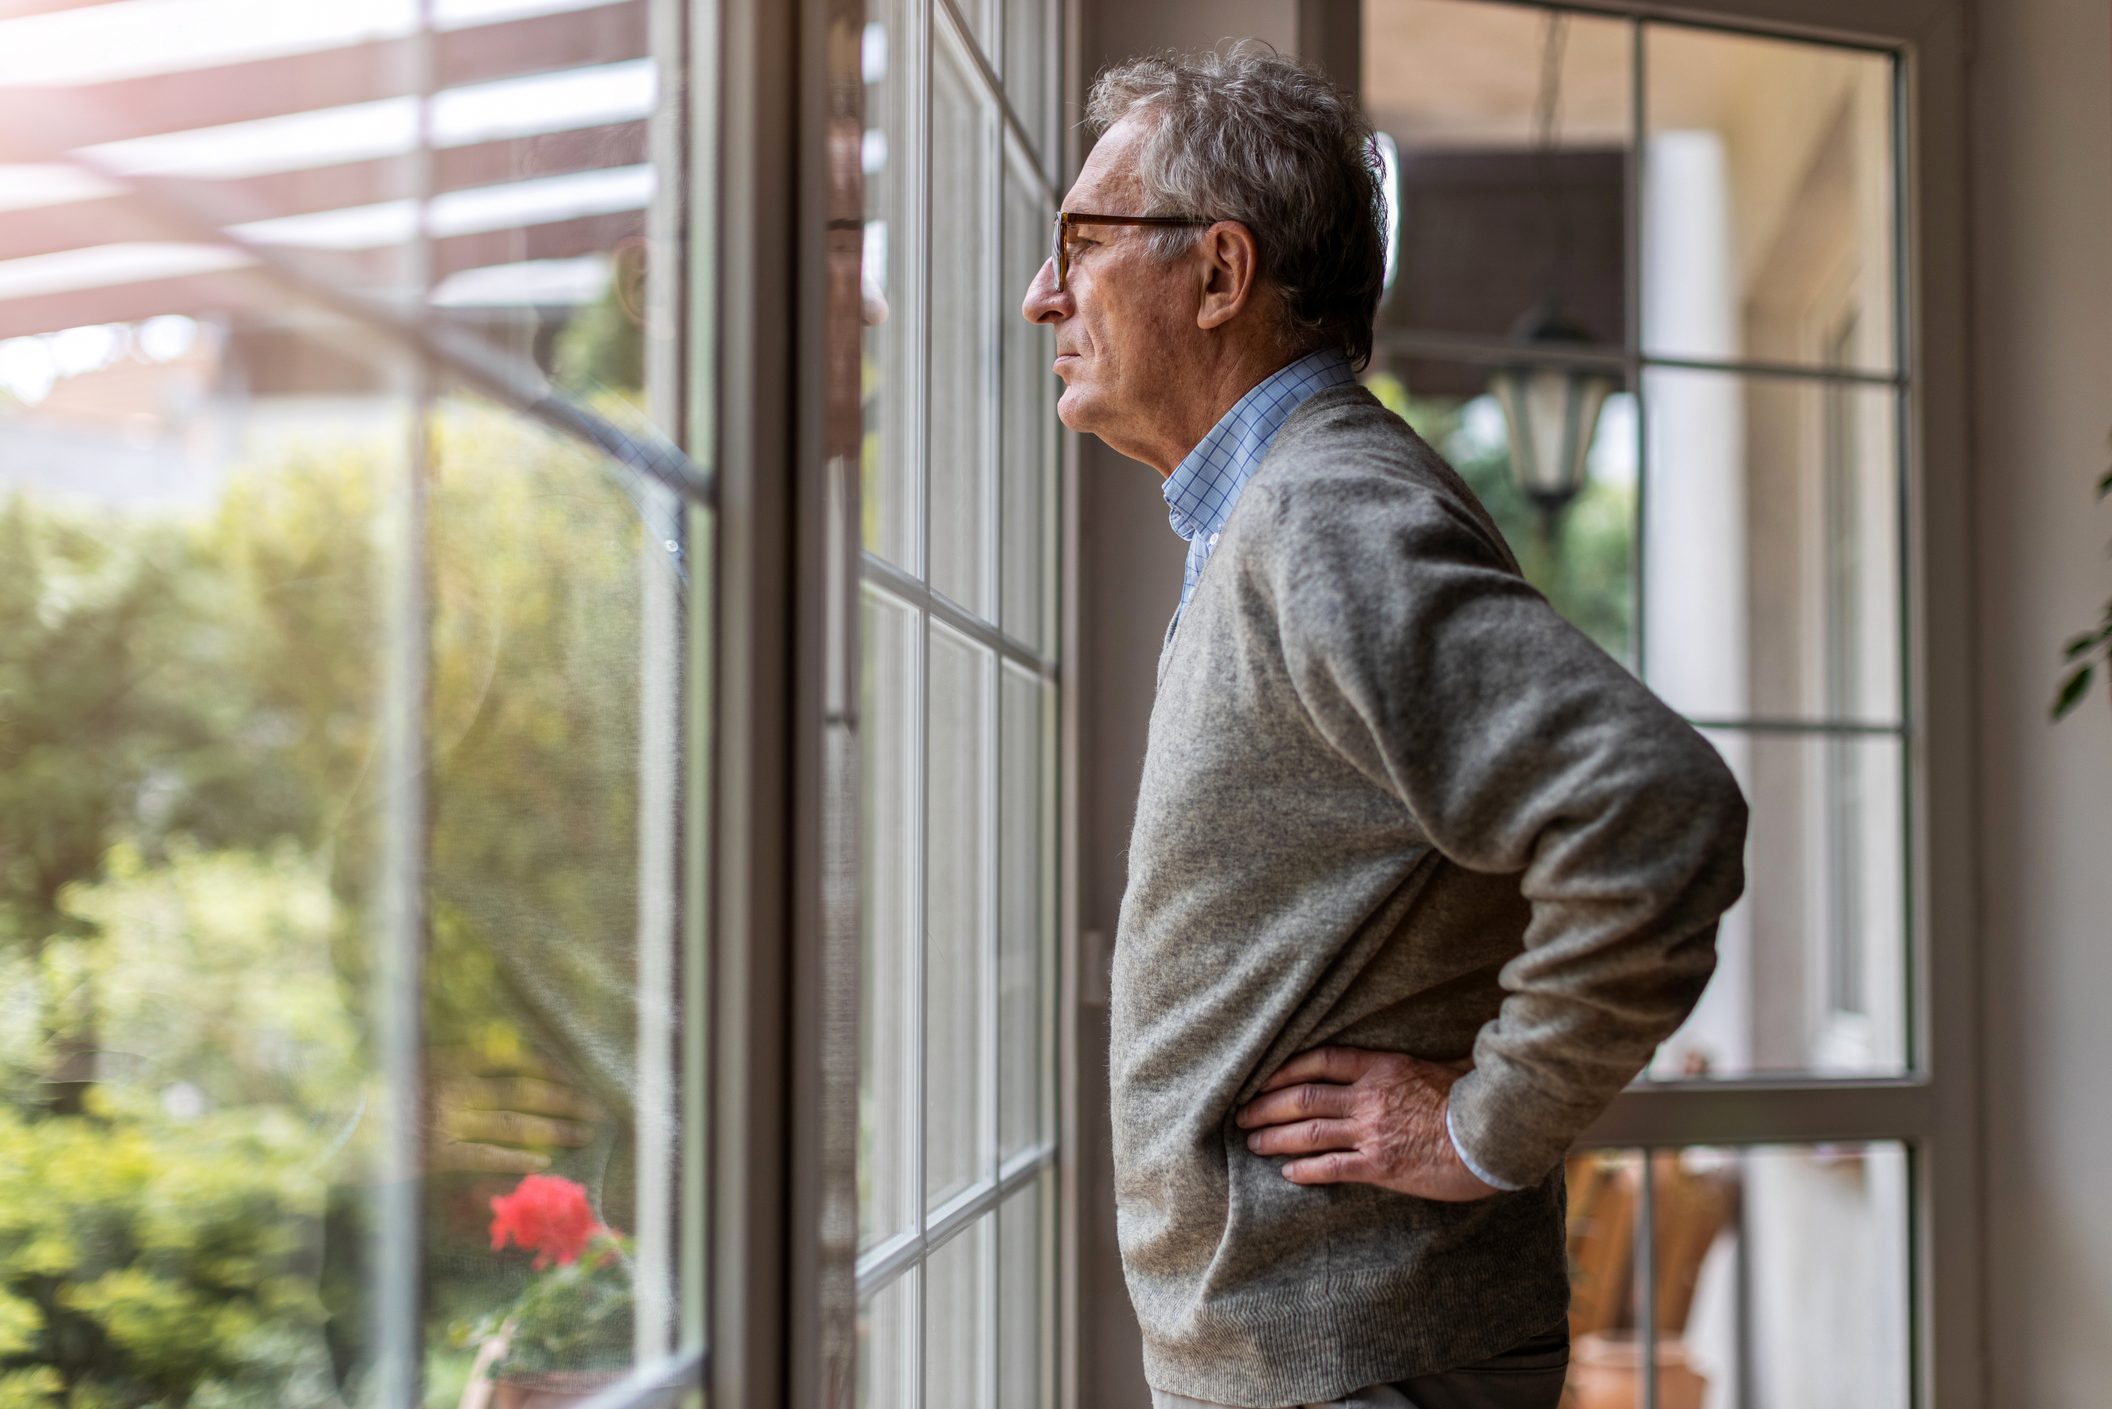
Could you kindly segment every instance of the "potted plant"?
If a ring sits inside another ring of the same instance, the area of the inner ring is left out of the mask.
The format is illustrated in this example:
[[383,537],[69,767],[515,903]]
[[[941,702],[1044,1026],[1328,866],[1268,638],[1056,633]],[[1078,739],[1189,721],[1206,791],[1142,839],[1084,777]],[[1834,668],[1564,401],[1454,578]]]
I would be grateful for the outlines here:
[[583,1186],[559,1175],[530,1174],[509,1194],[493,1198],[492,1251],[503,1252],[509,1243],[534,1255],[531,1280],[513,1301],[486,1316],[467,1335],[482,1344],[463,1409],[557,1409],[582,1402],[629,1373],[633,1346],[632,1240],[598,1221]]
[[[2112,685],[2112,602],[2108,602],[2099,624],[2073,637],[2065,646],[2064,656],[2069,668],[2052,707],[2053,717],[2058,720],[2076,707],[2086,694],[2098,663],[2101,659],[2106,669],[2108,685]],[[2112,497],[2112,472],[2107,472],[2097,483],[2098,498]]]

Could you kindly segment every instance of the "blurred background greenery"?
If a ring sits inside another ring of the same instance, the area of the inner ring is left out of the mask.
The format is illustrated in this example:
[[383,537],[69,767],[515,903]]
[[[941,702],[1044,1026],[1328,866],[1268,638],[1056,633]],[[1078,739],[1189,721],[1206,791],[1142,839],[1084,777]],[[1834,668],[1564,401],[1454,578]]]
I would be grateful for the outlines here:
[[[0,1329],[0,1406],[326,1406],[356,1401],[365,1351],[362,1309],[377,1090],[368,991],[379,846],[379,714],[386,640],[379,507],[405,453],[398,429],[270,455],[238,470],[205,512],[133,514],[23,494],[0,504]],[[630,489],[598,460],[480,404],[452,399],[431,410],[427,557],[431,618],[426,867],[424,1245],[429,1405],[456,1403],[476,1349],[449,1336],[520,1292],[529,1259],[489,1248],[490,1200],[531,1168],[561,1172],[589,1187],[605,1222],[629,1227],[641,576],[653,570]],[[587,317],[558,364],[605,416],[635,418],[623,387],[636,342]]]

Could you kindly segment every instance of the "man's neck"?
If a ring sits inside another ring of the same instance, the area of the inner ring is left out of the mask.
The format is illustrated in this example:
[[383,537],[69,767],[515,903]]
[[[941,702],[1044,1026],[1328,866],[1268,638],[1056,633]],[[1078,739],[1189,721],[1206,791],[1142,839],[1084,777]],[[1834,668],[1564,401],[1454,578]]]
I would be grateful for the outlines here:
[[1247,393],[1269,376],[1305,355],[1305,350],[1272,347],[1227,360],[1202,378],[1207,393],[1186,403],[1193,410],[1169,427],[1164,440],[1145,461],[1157,470],[1163,480],[1170,478],[1183,460]]

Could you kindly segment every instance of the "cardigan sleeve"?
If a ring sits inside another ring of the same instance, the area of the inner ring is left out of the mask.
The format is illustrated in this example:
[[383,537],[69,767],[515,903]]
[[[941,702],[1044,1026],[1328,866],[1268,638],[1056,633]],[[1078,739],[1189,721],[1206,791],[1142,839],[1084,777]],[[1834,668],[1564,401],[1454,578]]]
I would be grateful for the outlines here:
[[1532,912],[1522,948],[1498,973],[1506,996],[1473,1045],[1473,1068],[1451,1088],[1448,1129],[1468,1166],[1499,1187],[1536,1185],[1692,1010],[1715,966],[1718,919],[1742,892],[1747,803],[1717,751],[1625,668],[1567,622],[1510,565],[1498,539],[1455,495],[1407,474],[1333,473],[1313,493],[1271,492],[1248,551],[1257,587],[1271,598],[1285,673],[1311,725],[1333,749],[1403,805],[1410,825],[1454,863],[1481,872],[1516,873]]

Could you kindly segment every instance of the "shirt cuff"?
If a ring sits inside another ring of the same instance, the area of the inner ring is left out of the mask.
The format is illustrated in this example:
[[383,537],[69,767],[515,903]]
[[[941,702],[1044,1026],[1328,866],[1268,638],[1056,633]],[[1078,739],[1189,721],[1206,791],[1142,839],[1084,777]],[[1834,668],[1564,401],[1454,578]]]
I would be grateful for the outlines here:
[[1511,1183],[1498,1179],[1482,1169],[1462,1147],[1453,1124],[1452,1112],[1448,1101],[1446,1111],[1447,1132],[1456,1153],[1471,1173],[1488,1185],[1504,1191],[1516,1191],[1532,1186]]

